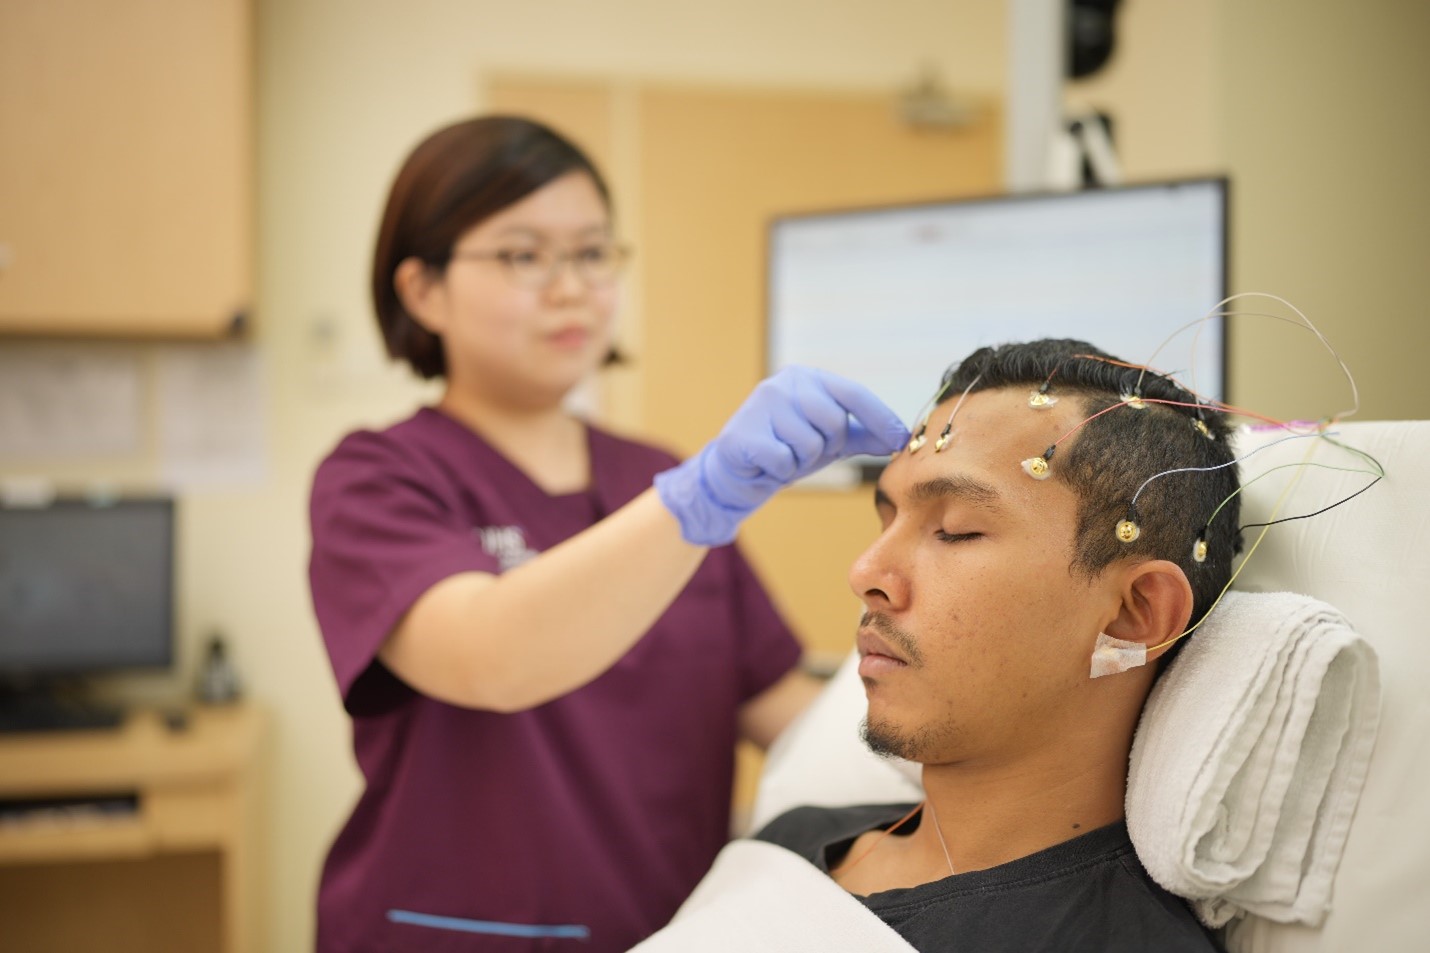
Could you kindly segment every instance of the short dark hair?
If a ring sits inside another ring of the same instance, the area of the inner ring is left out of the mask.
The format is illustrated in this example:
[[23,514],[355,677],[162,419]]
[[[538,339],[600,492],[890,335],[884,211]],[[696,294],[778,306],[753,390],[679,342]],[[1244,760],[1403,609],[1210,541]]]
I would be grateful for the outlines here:
[[[1078,398],[1087,417],[1115,408],[1087,421],[1065,445],[1059,447],[1050,463],[1052,477],[1066,481],[1079,499],[1073,568],[1093,577],[1118,559],[1136,555],[1169,560],[1182,567],[1194,594],[1193,623],[1208,612],[1230,579],[1233,559],[1242,546],[1239,525],[1239,479],[1230,442],[1231,429],[1225,414],[1204,405],[1189,391],[1169,377],[1112,363],[1119,360],[1081,340],[1046,339],[979,349],[949,371],[940,389],[939,402],[972,386],[972,392],[1028,385],[1031,394],[1047,383],[1049,396]],[[1173,473],[1154,480],[1140,493],[1135,514],[1141,534],[1129,544],[1118,540],[1113,529],[1128,515],[1135,492],[1153,475],[1180,468],[1202,468],[1204,472]],[[1149,402],[1142,408],[1116,407],[1126,395],[1200,406],[1183,407]],[[1204,561],[1197,561],[1193,552],[1200,538],[1208,544]],[[1044,453],[1045,447],[1029,447],[1029,458]]]
[[609,210],[611,203],[609,189],[593,162],[574,144],[542,123],[515,116],[486,116],[455,123],[433,132],[409,154],[391,187],[377,238],[372,273],[372,291],[377,320],[390,357],[407,361],[420,376],[430,379],[446,374],[443,342],[407,313],[393,284],[399,263],[412,257],[439,271],[447,268],[456,240],[468,229],[571,171],[589,175]]

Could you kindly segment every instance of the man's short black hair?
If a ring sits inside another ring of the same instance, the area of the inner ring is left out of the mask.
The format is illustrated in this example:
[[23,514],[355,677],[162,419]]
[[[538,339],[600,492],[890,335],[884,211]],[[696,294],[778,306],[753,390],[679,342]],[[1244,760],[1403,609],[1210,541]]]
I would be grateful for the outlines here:
[[[1034,393],[1047,383],[1050,397],[1079,400],[1084,418],[1115,407],[1086,423],[1056,450],[1050,466],[1052,477],[1067,482],[1078,498],[1078,521],[1073,568],[1093,577],[1119,558],[1136,557],[1164,559],[1177,563],[1186,574],[1194,595],[1193,624],[1205,616],[1230,579],[1233,560],[1242,547],[1239,529],[1239,480],[1229,439],[1231,430],[1225,414],[1205,406],[1182,407],[1149,402],[1142,408],[1116,407],[1128,395],[1194,405],[1198,399],[1171,378],[1110,363],[1119,360],[1080,340],[1046,339],[977,350],[946,375],[939,397],[940,402],[972,386],[972,392],[1021,386]],[[1172,473],[1151,481],[1137,498],[1135,517],[1141,531],[1135,542],[1121,543],[1113,530],[1129,513],[1133,497],[1144,482],[1158,473],[1196,467],[1198,472]],[[1198,562],[1193,552],[1199,538],[1207,542],[1206,559]],[[1028,457],[1041,455],[1047,447],[1028,447]]]

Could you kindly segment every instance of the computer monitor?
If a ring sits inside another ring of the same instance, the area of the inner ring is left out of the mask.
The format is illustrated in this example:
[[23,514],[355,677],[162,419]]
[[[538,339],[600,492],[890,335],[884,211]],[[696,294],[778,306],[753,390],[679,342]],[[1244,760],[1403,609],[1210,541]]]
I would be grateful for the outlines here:
[[[867,384],[911,425],[948,365],[982,346],[1051,336],[1081,338],[1132,363],[1152,363],[1210,398],[1226,399],[1227,342],[1223,319],[1215,318],[1178,336],[1153,357],[1154,350],[1179,328],[1214,311],[1227,294],[1227,180],[1208,178],[1074,192],[1009,196],[784,216],[772,222],[768,246],[767,371],[798,363],[819,366]],[[834,472],[835,483],[849,479],[857,466]]]
[[13,703],[19,690],[40,691],[65,679],[131,669],[164,669],[173,663],[174,506],[170,498],[123,499],[100,503],[77,499],[60,499],[43,506],[0,505],[0,688]]

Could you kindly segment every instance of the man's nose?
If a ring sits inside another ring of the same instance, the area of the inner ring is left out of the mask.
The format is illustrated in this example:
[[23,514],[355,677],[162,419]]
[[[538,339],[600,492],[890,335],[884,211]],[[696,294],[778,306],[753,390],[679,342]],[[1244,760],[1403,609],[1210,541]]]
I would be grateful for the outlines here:
[[907,599],[908,587],[906,581],[897,569],[898,541],[892,532],[886,530],[852,564],[849,574],[849,582],[854,594],[870,608],[902,608]]

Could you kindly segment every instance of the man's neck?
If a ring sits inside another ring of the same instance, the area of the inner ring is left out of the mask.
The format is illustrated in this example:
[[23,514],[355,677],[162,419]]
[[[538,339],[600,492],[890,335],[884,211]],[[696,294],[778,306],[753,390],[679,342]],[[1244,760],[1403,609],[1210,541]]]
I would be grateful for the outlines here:
[[[985,870],[1024,857],[1123,819],[1127,764],[1125,750],[1101,760],[1070,766],[1063,764],[1022,764],[1013,766],[927,765],[922,775],[927,797],[933,804],[955,871]],[[914,833],[936,840],[937,834],[931,822]]]
[[928,803],[915,830],[906,837],[884,837],[881,830],[861,835],[832,874],[850,892],[862,895],[928,883],[956,873],[988,869],[1020,859],[1122,819],[1129,744],[1112,746],[1099,757],[1069,765],[1065,752],[1052,752],[1040,759],[1000,764],[968,763],[925,765],[922,777]]

